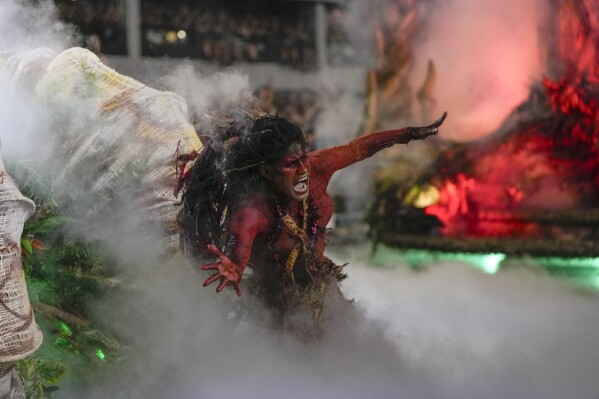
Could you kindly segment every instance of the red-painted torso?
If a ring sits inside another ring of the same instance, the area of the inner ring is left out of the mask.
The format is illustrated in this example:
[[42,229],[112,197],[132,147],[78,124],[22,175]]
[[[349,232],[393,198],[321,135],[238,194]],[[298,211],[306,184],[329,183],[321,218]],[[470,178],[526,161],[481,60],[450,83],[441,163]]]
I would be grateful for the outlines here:
[[[265,185],[254,192],[248,193],[242,200],[230,220],[229,231],[235,244],[229,250],[231,259],[243,268],[249,264],[252,268],[272,267],[275,263],[270,259],[265,258],[269,255],[266,247],[269,231],[278,218],[275,198]],[[315,206],[318,218],[317,226],[320,231],[324,232],[333,212],[332,201],[326,190],[329,181],[332,174],[325,173],[315,162],[314,155],[310,154],[310,163],[309,200]],[[280,223],[281,232],[273,243],[284,262],[293,248],[299,240],[284,223]],[[289,200],[285,202],[279,202],[280,210],[292,217],[298,227],[302,228],[304,223],[301,213],[303,209],[303,201]],[[324,233],[318,235],[314,249],[316,258],[322,259],[325,247],[326,238]],[[247,260],[248,250],[251,254]],[[305,226],[307,230],[312,226]]]
[[[410,133],[406,128],[361,137],[344,145],[315,151],[308,155],[310,167],[309,180],[309,198],[315,206],[318,219],[317,225],[321,232],[317,236],[312,255],[319,260],[323,259],[326,240],[325,229],[332,216],[333,210],[332,201],[326,190],[332,176],[335,172],[372,155],[383,148],[395,143],[408,142]],[[266,247],[274,224],[280,218],[277,214],[276,200],[273,194],[265,184],[256,188],[256,191],[248,193],[241,200],[229,221],[228,230],[230,242],[227,248],[227,255],[242,269],[249,265],[256,270],[273,267],[277,264],[272,259],[268,259],[269,253]],[[298,239],[283,222],[278,238],[270,237],[284,264],[292,248],[297,244]],[[289,200],[279,208],[294,219],[297,226],[302,227],[303,223],[300,213],[304,203],[297,200]],[[306,226],[308,230],[312,226]]]

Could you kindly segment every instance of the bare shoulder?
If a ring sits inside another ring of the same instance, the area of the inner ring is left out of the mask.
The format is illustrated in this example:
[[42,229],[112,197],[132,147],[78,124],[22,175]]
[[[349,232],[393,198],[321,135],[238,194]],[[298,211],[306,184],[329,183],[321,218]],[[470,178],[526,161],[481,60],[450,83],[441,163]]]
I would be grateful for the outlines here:
[[327,156],[326,149],[320,149],[309,153],[308,155],[310,163],[310,174],[311,178],[313,178],[324,174],[327,164]]
[[241,217],[247,221],[253,220],[262,222],[263,221],[269,222],[273,216],[269,204],[268,198],[266,194],[258,191],[255,191],[244,194],[237,205],[232,217]]

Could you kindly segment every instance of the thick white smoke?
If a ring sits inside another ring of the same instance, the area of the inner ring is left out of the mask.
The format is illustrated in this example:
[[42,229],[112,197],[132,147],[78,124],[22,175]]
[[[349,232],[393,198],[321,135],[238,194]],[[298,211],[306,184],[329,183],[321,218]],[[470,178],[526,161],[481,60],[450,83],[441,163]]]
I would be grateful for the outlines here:
[[16,52],[39,47],[46,47],[56,51],[60,51],[73,45],[77,40],[76,28],[61,21],[57,18],[57,10],[52,1],[44,0],[34,2],[25,0],[0,0],[0,52]]
[[135,362],[109,383],[80,392],[66,390],[65,397],[129,397],[233,398],[244,396],[259,397],[322,398],[341,397],[478,398],[526,397],[531,398],[593,398],[598,389],[599,351],[595,345],[599,316],[599,295],[575,287],[522,264],[511,264],[493,276],[460,262],[433,263],[425,270],[416,272],[399,262],[382,267],[373,267],[368,259],[366,244],[349,249],[338,247],[328,253],[339,261],[350,261],[348,279],[342,284],[346,297],[355,299],[363,314],[350,330],[332,328],[324,341],[305,343],[243,323],[223,320],[233,299],[232,293],[215,295],[212,288],[201,288],[197,273],[186,269],[148,276],[134,296],[114,298],[97,309],[106,316],[110,315],[114,328],[133,345]]
[[[573,397],[592,398],[599,386],[594,377],[599,370],[599,351],[594,344],[599,318],[597,293],[583,290],[548,275],[532,263],[521,260],[507,262],[497,275],[489,275],[460,262],[437,262],[421,272],[413,272],[397,263],[379,269],[358,265],[347,284],[347,291],[358,298],[369,319],[386,326],[386,334],[398,346],[401,360],[433,386],[436,394],[428,397],[494,398],[519,397],[546,398]],[[361,251],[356,251],[358,259],[365,259]]]
[[191,116],[197,131],[201,135],[209,133],[214,125],[226,123],[227,113],[240,106],[247,106],[254,100],[248,76],[233,70],[229,70],[225,72],[215,72],[207,74],[195,69],[190,62],[182,62],[176,69],[167,75],[158,78],[157,83],[185,98]]
[[[211,288],[200,288],[204,276],[188,268],[164,268],[152,247],[132,234],[138,226],[133,212],[130,229],[110,229],[112,247],[122,249],[117,258],[138,276],[122,293],[94,306],[101,325],[113,329],[134,351],[112,379],[93,386],[62,386],[53,398],[229,398],[248,397],[329,398],[333,397],[486,398],[524,397],[531,398],[595,397],[598,390],[599,355],[595,340],[599,319],[599,299],[595,293],[580,291],[551,278],[515,268],[491,277],[460,264],[436,264],[425,272],[415,273],[403,267],[376,269],[369,264],[364,246],[349,251],[330,252],[340,263],[350,261],[349,278],[342,287],[364,313],[350,331],[333,327],[324,342],[300,343],[293,338],[247,324],[224,320],[231,307],[232,293],[215,294]],[[224,74],[208,78],[185,67],[162,82],[186,98],[191,109],[198,114],[221,108],[214,98],[232,99],[243,98],[248,88],[246,78]],[[56,123],[41,104],[27,108],[28,92],[16,96],[0,96],[3,141],[9,135],[16,144],[31,131],[39,132],[40,128],[29,121],[44,120]],[[25,32],[31,8],[14,8],[20,3],[1,1],[0,16],[14,16],[1,21],[5,32]],[[42,34],[36,40],[12,41],[7,48],[12,51],[40,46],[61,49],[71,42],[45,42]],[[54,27],[53,12],[35,13],[37,27]],[[16,151],[16,146],[7,146],[2,151]],[[48,143],[56,132],[47,131]]]

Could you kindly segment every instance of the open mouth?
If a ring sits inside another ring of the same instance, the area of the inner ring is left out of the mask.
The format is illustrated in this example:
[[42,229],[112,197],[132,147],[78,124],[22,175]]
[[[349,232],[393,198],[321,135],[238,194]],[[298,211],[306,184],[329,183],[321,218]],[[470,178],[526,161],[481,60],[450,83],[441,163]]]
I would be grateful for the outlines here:
[[296,181],[293,187],[295,192],[299,194],[303,194],[307,192],[308,190],[308,176],[306,176],[301,178]]

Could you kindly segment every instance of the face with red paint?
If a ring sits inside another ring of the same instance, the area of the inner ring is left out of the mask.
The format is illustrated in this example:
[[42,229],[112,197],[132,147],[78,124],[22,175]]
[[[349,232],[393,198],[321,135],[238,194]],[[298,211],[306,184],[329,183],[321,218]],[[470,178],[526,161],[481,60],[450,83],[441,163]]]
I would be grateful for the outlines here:
[[260,173],[267,181],[271,190],[278,196],[301,201],[307,199],[309,190],[309,177],[310,167],[306,147],[298,142],[290,145],[285,153],[277,162],[270,164],[264,164],[259,167]]

